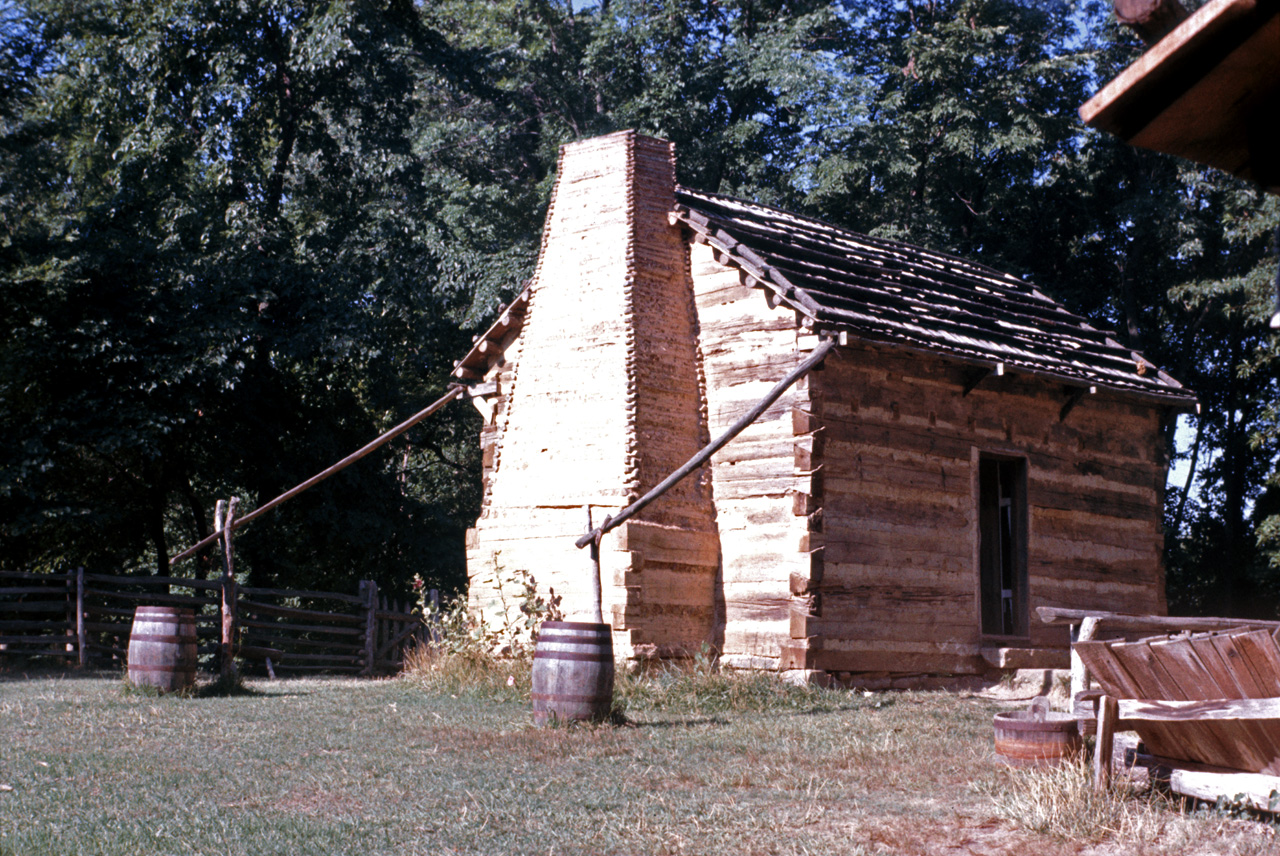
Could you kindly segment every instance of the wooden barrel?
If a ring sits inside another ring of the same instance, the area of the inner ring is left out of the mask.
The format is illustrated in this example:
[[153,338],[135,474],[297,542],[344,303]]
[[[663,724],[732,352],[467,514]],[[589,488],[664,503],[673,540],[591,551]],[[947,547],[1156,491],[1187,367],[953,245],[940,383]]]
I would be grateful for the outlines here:
[[128,649],[128,681],[135,686],[153,686],[164,692],[186,689],[194,684],[197,664],[197,641],[194,611],[190,609],[149,606],[138,606],[135,611]]
[[1078,757],[1083,750],[1083,742],[1075,715],[1070,713],[1023,711],[1010,711],[996,714],[994,718],[995,748],[998,755],[1009,765],[1023,767],[1050,767]]
[[532,671],[532,704],[535,724],[544,725],[551,719],[570,720],[604,720],[611,712],[614,678],[614,664],[610,624],[599,623],[547,621],[542,624],[535,649]]

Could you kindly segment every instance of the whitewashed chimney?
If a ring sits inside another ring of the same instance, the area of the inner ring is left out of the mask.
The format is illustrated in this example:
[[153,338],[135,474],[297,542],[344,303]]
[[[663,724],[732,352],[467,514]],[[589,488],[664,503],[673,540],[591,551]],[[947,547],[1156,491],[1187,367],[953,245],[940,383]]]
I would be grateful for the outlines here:
[[[494,620],[502,602],[491,579],[496,565],[509,578],[517,569],[531,572],[544,596],[553,586],[568,620],[589,620],[593,609],[590,554],[573,543],[587,528],[588,507],[597,525],[659,482],[708,442],[688,246],[668,217],[674,205],[674,156],[672,144],[627,131],[564,146],[520,341],[501,442],[490,478],[488,504],[468,542],[471,602]],[[692,475],[634,519],[605,536],[601,551],[605,620],[613,623],[618,653],[668,654],[695,649],[712,635],[718,544],[709,483],[705,473]],[[510,607],[515,589],[504,591]]]

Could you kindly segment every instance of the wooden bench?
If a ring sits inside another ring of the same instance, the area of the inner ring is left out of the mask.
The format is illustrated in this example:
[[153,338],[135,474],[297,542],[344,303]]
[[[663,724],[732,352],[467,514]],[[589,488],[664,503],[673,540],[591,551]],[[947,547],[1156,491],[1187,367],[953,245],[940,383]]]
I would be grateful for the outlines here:
[[1077,641],[1072,651],[1104,692],[1097,705],[1097,744],[1094,760],[1094,786],[1104,789],[1110,783],[1114,735],[1117,730],[1136,730],[1145,748],[1138,761],[1167,775],[1175,791],[1200,798],[1247,795],[1250,806],[1269,810],[1275,803],[1271,792],[1280,790],[1280,648],[1270,630],[1237,628],[1148,638],[1132,641]]

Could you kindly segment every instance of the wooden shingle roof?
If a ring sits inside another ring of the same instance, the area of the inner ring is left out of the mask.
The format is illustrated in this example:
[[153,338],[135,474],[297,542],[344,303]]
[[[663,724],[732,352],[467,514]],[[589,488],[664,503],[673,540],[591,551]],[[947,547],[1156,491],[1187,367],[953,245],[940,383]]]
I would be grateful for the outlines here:
[[792,307],[807,326],[864,340],[942,355],[984,369],[1030,374],[1058,381],[1083,392],[1100,387],[1176,407],[1195,407],[1195,395],[1144,358],[1021,279],[960,258],[893,241],[873,238],[771,207],[677,187],[677,206],[670,218],[690,230],[697,241],[711,245],[722,260],[739,268],[751,282],[771,292],[771,301]]

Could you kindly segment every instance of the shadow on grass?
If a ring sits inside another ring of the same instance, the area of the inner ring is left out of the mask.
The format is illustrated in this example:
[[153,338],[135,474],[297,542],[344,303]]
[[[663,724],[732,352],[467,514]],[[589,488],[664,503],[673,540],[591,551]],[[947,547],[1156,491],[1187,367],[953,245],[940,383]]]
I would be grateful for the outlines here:
[[0,683],[11,683],[38,680],[110,680],[120,676],[120,671],[113,669],[100,669],[38,664],[34,665],[0,665]]
[[189,699],[242,698],[258,698],[265,699],[308,696],[312,693],[293,690],[281,692],[261,689],[247,686],[240,677],[219,677],[207,682],[199,682],[194,686],[176,691],[162,691],[156,687],[147,685],[135,685],[128,680],[127,676],[117,673],[113,676],[120,680],[121,692],[123,696],[138,696],[150,698],[171,697]]
[[641,729],[667,729],[690,728],[702,726],[727,726],[731,724],[730,720],[719,717],[708,717],[676,720],[633,721],[629,720],[625,723],[626,727]]

